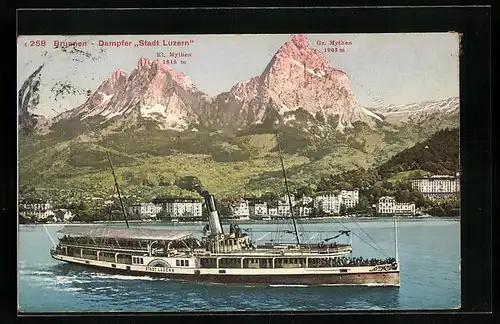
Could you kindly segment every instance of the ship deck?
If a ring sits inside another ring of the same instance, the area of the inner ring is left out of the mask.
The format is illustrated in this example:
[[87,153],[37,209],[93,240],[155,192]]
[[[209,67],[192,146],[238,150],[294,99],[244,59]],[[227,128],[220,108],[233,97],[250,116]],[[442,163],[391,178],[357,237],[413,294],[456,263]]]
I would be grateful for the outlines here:
[[[313,245],[308,246],[301,246],[301,248],[288,248],[281,246],[274,247],[260,246],[254,249],[242,249],[230,251],[223,251],[216,253],[208,251],[206,248],[198,248],[190,249],[186,248],[176,249],[174,253],[187,254],[191,253],[196,256],[220,256],[231,257],[254,256],[267,256],[294,255],[307,256],[305,255],[318,256],[342,256],[352,251],[351,245],[338,245],[335,247],[316,247]],[[149,252],[146,248],[137,246],[120,246],[111,244],[73,243],[63,243],[60,245],[80,249],[99,250],[109,252],[122,252],[141,255]],[[164,252],[153,253],[159,256],[168,254]]]

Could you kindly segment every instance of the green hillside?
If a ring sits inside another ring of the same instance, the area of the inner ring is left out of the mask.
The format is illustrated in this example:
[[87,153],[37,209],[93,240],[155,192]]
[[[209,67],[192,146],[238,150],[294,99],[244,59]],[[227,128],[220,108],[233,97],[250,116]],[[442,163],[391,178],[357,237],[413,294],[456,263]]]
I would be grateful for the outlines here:
[[398,172],[413,170],[422,170],[434,173],[452,175],[460,171],[459,156],[459,128],[447,129],[437,131],[432,137],[425,141],[421,142],[410,148],[406,149],[392,157],[391,159],[379,166],[379,172],[383,177],[387,177]]
[[428,139],[415,144],[415,145],[396,154],[385,162],[378,166],[370,168],[361,168],[327,176],[320,179],[318,183],[318,190],[336,190],[352,188],[367,188],[372,187],[377,183],[388,183],[387,186],[393,187],[392,183],[404,182],[407,180],[421,176],[433,174],[453,175],[460,171],[459,150],[459,129],[457,128],[439,130]]
[[[41,187],[83,192],[103,197],[114,193],[113,181],[105,152],[110,151],[123,193],[147,199],[163,194],[193,194],[177,186],[179,179],[188,176],[197,177],[206,189],[221,197],[232,197],[242,194],[258,195],[271,191],[278,192],[283,191],[283,179],[278,158],[275,134],[261,126],[259,132],[248,129],[235,132],[193,131],[180,132],[161,130],[149,127],[137,131],[96,133],[76,136],[54,132],[44,136],[21,137],[19,143],[19,178],[21,188]],[[284,160],[292,189],[304,186],[315,186],[322,177],[362,168],[368,169],[382,164],[398,153],[429,137],[431,130],[409,125],[394,126],[382,123],[375,129],[359,122],[354,124],[354,128],[340,132],[328,123],[310,125],[305,117],[279,129],[281,146],[284,152]],[[392,171],[388,163],[384,170]]]

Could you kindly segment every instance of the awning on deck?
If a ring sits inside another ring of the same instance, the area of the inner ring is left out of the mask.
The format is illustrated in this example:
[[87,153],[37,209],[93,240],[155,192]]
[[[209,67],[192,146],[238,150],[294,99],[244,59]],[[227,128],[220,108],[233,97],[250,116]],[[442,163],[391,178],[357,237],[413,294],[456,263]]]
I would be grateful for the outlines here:
[[171,241],[180,240],[188,237],[195,233],[195,231],[185,230],[154,229],[150,228],[124,228],[100,226],[65,226],[60,230],[56,232],[69,235],[99,238],[135,239],[142,240],[160,240]]

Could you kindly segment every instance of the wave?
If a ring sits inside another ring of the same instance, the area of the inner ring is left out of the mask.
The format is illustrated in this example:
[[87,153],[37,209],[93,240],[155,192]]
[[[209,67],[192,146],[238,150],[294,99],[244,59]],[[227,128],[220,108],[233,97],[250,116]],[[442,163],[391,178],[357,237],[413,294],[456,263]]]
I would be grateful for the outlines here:
[[332,287],[360,287],[358,288],[367,287],[394,287],[389,285],[380,283],[365,283],[361,284],[321,284],[317,286]]
[[80,284],[92,282],[89,280],[80,280],[82,279],[76,276],[48,276],[32,275],[30,276],[29,276],[32,282],[41,284],[54,285],[67,285],[76,283]]
[[387,287],[387,285],[386,284],[370,283],[367,283],[363,284],[363,286],[372,287]]
[[106,287],[97,287],[92,289],[95,290],[117,290],[113,288],[114,287],[108,286]]
[[304,285],[296,284],[297,285],[289,284],[290,285],[284,284],[277,284],[275,285],[270,285],[270,287],[309,287],[308,285]]
[[50,275],[54,274],[52,272],[44,271],[36,271],[32,272],[28,272],[31,274],[36,275]]
[[78,291],[82,291],[83,289],[84,288],[72,287],[67,287],[65,288],[59,288],[56,290],[61,291],[67,291],[71,292]]

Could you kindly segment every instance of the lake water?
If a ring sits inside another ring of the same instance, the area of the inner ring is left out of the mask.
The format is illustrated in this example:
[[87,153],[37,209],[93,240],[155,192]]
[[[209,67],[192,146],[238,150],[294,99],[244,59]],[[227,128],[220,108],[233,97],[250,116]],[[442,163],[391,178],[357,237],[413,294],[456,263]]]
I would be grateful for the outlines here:
[[[57,242],[57,231],[62,225],[30,226],[21,226],[19,231],[18,258],[18,278],[19,306],[22,312],[126,311],[130,312],[183,311],[228,311],[239,310],[260,311],[283,310],[347,310],[400,309],[448,309],[460,306],[460,224],[458,220],[432,218],[428,219],[402,220],[398,222],[398,249],[401,266],[401,287],[251,287],[232,285],[195,284],[143,277],[103,274],[97,271],[55,260],[50,257],[49,250],[52,245],[51,237]],[[300,225],[307,231],[330,231],[334,233],[349,228],[352,232],[353,256],[374,257],[385,257],[374,248],[394,257],[394,231],[392,220],[360,220],[356,222],[331,220],[327,222]],[[252,240],[272,238],[264,232],[277,230],[278,224],[241,224],[240,228],[252,230]],[[202,225],[159,226],[169,228],[201,230]],[[308,235],[312,242],[332,234],[324,233]],[[346,239],[341,237],[336,242],[344,243]]]

